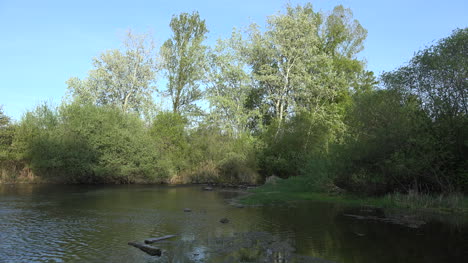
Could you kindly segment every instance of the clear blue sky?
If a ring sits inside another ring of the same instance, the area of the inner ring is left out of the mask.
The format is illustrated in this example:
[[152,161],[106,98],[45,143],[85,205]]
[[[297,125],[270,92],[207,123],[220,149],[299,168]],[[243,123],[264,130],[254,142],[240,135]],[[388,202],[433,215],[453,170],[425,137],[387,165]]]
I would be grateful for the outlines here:
[[210,29],[209,42],[229,35],[233,27],[243,28],[253,22],[263,25],[266,17],[284,9],[285,3],[300,4],[310,1],[316,10],[329,11],[336,5],[341,4],[353,10],[355,16],[368,31],[368,36],[362,56],[368,63],[368,69],[373,71],[378,75],[383,71],[390,71],[408,61],[415,52],[437,40],[447,36],[456,28],[468,27],[468,1],[464,0],[441,1],[421,0],[366,1],[362,0],[318,0],[312,1],[286,0],[169,0],[135,0],[119,1],[80,0],[34,1],[12,0],[0,0],[0,102],[7,114],[18,120],[25,111],[44,101],[59,103],[66,90],[65,80],[73,76],[84,77],[91,68],[91,59],[106,49],[119,48],[124,30],[131,28],[138,32],[152,31],[159,45],[170,36],[169,22],[173,14],[198,10]]

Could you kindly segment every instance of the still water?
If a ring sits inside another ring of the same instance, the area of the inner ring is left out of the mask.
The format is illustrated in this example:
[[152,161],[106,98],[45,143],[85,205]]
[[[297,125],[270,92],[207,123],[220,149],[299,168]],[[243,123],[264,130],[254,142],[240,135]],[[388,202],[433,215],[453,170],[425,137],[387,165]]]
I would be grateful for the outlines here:
[[[217,240],[221,237],[231,237],[241,233],[264,232],[280,240],[286,240],[295,250],[295,254],[323,259],[332,262],[351,263],[384,262],[468,262],[468,225],[461,223],[446,224],[433,220],[417,229],[375,221],[360,220],[343,215],[357,208],[344,207],[336,204],[311,202],[301,202],[280,206],[247,207],[241,208],[229,205],[228,201],[239,193],[224,191],[202,191],[200,186],[84,186],[0,185],[0,262],[163,262],[217,262],[208,257],[210,242],[206,242],[202,245],[180,245],[207,240]],[[171,234],[179,234],[172,245],[169,241],[161,245],[165,251],[177,251],[170,257],[154,257],[126,244],[130,241],[142,241],[147,238]],[[229,224],[220,223],[220,218],[229,218]],[[184,208],[190,208],[193,212],[184,212]],[[183,253],[192,255],[183,257]]]

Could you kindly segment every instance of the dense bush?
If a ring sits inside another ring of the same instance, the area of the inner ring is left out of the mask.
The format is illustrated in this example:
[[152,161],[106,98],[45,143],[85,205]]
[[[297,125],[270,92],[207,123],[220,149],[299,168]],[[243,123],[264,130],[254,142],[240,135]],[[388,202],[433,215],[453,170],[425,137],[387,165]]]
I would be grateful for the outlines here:
[[361,94],[355,97],[355,102],[348,112],[347,121],[349,130],[344,144],[336,148],[336,165],[338,176],[337,181],[339,185],[355,192],[378,194],[394,190],[409,190],[413,184],[418,182],[417,178],[423,176],[425,167],[429,160],[425,160],[425,153],[420,147],[428,140],[426,127],[428,120],[419,108],[419,103],[412,98],[404,99],[399,93],[394,91],[381,90],[373,92]]
[[468,164],[466,158],[468,151],[468,111],[466,98],[468,55],[467,51],[468,29],[457,30],[449,37],[441,40],[435,45],[418,52],[408,65],[383,75],[383,82],[387,89],[356,95],[352,107],[347,111],[349,131],[347,140],[336,163],[340,164],[338,184],[356,192],[381,193],[397,191],[404,192],[414,191],[421,192],[441,192],[468,191]]
[[37,107],[35,111],[26,113],[19,125],[15,143],[19,152],[37,175],[64,182],[81,183],[124,183],[137,182],[141,180],[150,181],[158,181],[157,150],[147,131],[143,122],[138,116],[124,113],[119,109],[114,107],[99,107],[91,105],[84,105],[72,104],[63,106],[58,109],[52,109],[46,105]]
[[14,124],[12,123],[10,118],[6,115],[4,113],[1,104],[0,106],[0,162],[9,160],[11,158],[10,154],[11,146],[13,140],[14,134]]

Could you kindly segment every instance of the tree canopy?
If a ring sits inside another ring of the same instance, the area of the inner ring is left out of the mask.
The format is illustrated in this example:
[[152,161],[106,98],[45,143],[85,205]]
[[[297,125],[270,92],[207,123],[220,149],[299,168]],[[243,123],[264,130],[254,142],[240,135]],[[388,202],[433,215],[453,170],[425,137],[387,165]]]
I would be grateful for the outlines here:
[[167,77],[168,81],[166,92],[170,97],[172,102],[173,113],[188,112],[196,110],[196,106],[194,102],[202,98],[202,93],[199,87],[200,82],[204,77],[206,66],[206,46],[202,44],[208,32],[205,22],[200,17],[197,11],[191,14],[185,13],[175,16],[171,19],[170,26],[173,36],[165,42],[161,48],[161,55],[163,59],[162,67]]
[[157,69],[157,58],[154,53],[155,47],[150,35],[137,35],[129,31],[124,42],[124,51],[116,49],[106,51],[98,57],[93,59],[93,65],[95,69],[91,70],[87,78],[82,80],[75,77],[71,78],[67,81],[68,91],[72,98],[80,101],[84,103],[89,103],[97,105],[115,105],[122,109],[124,112],[133,111],[141,113],[147,113],[151,108],[153,104],[153,94],[155,90],[155,81]]

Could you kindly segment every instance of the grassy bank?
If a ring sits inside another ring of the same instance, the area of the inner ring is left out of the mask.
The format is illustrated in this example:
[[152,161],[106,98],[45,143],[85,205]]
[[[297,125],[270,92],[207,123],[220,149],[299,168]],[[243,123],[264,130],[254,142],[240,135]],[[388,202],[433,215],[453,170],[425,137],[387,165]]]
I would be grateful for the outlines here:
[[333,202],[350,205],[361,206],[373,206],[383,208],[402,208],[412,210],[421,210],[438,212],[443,213],[468,213],[468,197],[459,193],[432,195],[411,192],[407,194],[395,193],[380,197],[374,197],[360,196],[343,192],[338,189],[329,188],[328,192],[324,187],[320,187],[308,178],[297,177],[284,180],[281,179],[264,185],[252,190],[250,194],[245,196],[240,199],[241,203],[247,205],[262,205],[302,200],[309,200],[327,202]]

